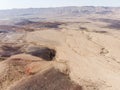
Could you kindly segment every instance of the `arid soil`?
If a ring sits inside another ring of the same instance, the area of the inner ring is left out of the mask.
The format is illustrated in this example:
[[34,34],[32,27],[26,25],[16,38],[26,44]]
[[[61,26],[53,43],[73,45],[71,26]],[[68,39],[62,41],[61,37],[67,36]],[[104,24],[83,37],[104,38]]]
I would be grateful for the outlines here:
[[[79,18],[66,20],[62,20],[58,22],[34,22],[18,23],[13,26],[1,26],[0,37],[0,90],[120,90],[120,49],[119,51],[120,45],[120,37],[119,18],[116,17],[116,19],[112,17],[109,19],[106,17],[93,19],[93,17]],[[2,30],[9,28],[9,30]]]

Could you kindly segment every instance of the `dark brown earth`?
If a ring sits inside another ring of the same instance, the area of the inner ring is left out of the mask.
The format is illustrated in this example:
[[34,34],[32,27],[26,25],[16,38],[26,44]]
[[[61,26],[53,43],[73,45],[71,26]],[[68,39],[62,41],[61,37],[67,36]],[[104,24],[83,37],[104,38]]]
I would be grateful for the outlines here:
[[82,90],[82,87],[76,84],[70,80],[70,78],[57,70],[53,68],[49,70],[41,74],[42,73],[39,73],[33,76],[26,80],[27,79],[24,79],[17,84],[18,85],[13,86],[10,90]]

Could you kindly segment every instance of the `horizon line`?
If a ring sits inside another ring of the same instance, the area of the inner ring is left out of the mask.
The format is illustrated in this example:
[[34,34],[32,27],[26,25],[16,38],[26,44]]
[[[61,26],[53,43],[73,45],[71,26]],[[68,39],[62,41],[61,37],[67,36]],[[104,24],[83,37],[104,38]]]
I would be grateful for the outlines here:
[[6,9],[8,8],[4,9],[0,9],[1,10],[14,10],[17,9],[15,10],[20,9],[43,9],[54,8],[58,8],[71,7],[102,7],[115,8],[120,8],[120,6],[103,6],[95,5],[97,6],[93,5],[94,6],[90,5],[85,5],[87,6],[59,6],[47,7],[25,7],[21,8],[23,7],[19,8],[10,8]]

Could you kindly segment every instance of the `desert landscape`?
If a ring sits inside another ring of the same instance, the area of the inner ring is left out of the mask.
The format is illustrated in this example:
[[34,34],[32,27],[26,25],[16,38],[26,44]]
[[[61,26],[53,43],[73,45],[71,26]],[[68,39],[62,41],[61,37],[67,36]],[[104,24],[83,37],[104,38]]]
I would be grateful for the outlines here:
[[47,8],[40,8],[18,9],[4,10],[0,10],[0,90],[120,90],[120,7],[101,7],[85,6],[83,7],[69,7]]

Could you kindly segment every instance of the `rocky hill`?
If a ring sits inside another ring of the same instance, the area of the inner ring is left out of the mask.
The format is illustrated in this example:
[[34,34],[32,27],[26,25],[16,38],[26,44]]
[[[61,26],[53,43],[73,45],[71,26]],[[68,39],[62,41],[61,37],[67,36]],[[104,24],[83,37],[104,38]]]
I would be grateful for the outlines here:
[[0,10],[0,17],[2,20],[4,16],[5,19],[5,17],[10,18],[25,17],[32,17],[32,18],[36,17],[40,17],[42,18],[40,19],[45,19],[41,17],[45,16],[47,17],[54,16],[79,16],[94,14],[104,15],[107,14],[120,13],[120,7],[97,7],[89,6],[85,6],[83,7],[66,7],[50,8],[36,8],[22,9],[18,9],[4,10]]

